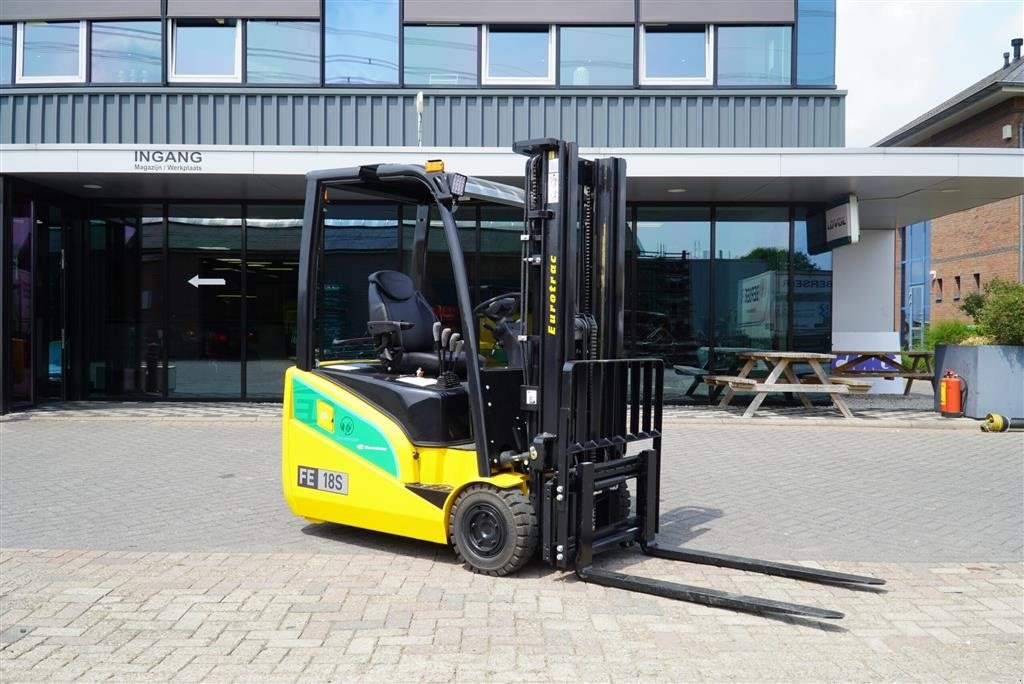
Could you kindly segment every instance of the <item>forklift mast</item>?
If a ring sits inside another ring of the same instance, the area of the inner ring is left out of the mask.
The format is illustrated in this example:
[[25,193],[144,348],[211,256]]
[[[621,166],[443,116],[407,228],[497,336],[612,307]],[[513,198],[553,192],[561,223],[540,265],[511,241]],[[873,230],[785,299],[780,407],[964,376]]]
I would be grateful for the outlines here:
[[[619,158],[579,159],[576,143],[544,138],[515,144],[514,151],[526,155],[521,299],[523,303],[525,379],[520,402],[532,440],[529,453],[531,491],[540,524],[541,557],[559,568],[569,568],[581,561],[588,565],[593,550],[653,537],[657,527],[657,469],[661,446],[662,361],[651,359],[623,359],[625,244],[625,161]],[[627,480],[636,479],[639,519],[628,517]],[[627,444],[647,440],[650,445],[638,455],[627,457]],[[646,521],[647,530],[639,528],[638,521]],[[587,475],[598,482],[585,485]]]
[[[798,579],[844,585],[882,585],[878,579],[688,549],[663,549],[658,546],[662,422],[663,362],[658,359],[623,359],[625,245],[626,241],[625,162],[619,158],[580,160],[576,143],[542,138],[515,144],[515,151],[528,157],[525,170],[521,292],[525,383],[521,389],[520,407],[532,439],[528,453],[530,496],[538,518],[541,557],[556,568],[572,568],[583,581],[734,610],[825,618],[843,617],[839,612],[602,570],[592,566],[594,554],[637,542],[645,554],[672,560],[707,564]],[[635,510],[631,510],[628,482],[634,482]]]

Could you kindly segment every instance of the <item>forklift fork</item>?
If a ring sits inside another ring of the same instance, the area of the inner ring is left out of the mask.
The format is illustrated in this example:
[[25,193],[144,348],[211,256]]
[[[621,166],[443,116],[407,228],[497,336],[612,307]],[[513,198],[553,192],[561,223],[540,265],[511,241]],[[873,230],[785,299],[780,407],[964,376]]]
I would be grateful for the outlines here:
[[[592,563],[594,553],[624,543],[638,541],[645,555],[671,560],[710,565],[827,584],[859,586],[885,584],[880,579],[742,557],[685,549],[663,549],[654,542],[657,526],[657,500],[659,457],[657,449],[647,449],[637,455],[600,464],[589,462],[580,463],[576,469],[579,532],[577,542],[575,573],[581,580],[601,585],[715,607],[759,614],[791,615],[816,619],[838,619],[844,617],[841,612],[803,605],[738,594],[595,568]],[[585,523],[592,518],[587,512],[593,510],[595,493],[608,486],[609,482],[620,482],[623,477],[637,479],[637,514],[600,530]],[[603,471],[615,470],[614,478],[602,478]]]

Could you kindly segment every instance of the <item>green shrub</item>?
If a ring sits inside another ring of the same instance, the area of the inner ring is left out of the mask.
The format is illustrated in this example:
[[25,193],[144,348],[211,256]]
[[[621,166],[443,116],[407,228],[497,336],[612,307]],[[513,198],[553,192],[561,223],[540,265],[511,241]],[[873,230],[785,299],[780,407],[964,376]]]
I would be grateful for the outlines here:
[[928,324],[925,333],[925,347],[931,351],[938,344],[946,345],[951,344],[958,344],[972,334],[971,327],[965,322],[953,319],[934,321]]
[[1024,283],[1009,282],[995,279],[986,285],[983,305],[980,310],[978,319],[986,335],[990,337],[995,344],[1010,345],[1024,345]]
[[980,313],[985,301],[985,296],[979,292],[973,292],[964,296],[960,306],[961,310],[969,316],[976,324],[980,322]]

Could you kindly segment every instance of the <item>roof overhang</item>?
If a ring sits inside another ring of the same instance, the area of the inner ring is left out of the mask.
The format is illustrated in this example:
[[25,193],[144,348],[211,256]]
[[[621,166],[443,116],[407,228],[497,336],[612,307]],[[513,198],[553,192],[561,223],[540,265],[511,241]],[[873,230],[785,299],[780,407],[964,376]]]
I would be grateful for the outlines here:
[[[627,160],[628,201],[678,203],[825,203],[851,193],[858,196],[863,229],[890,229],[1024,194],[1024,151],[963,148],[798,148],[752,149],[586,148],[580,151],[583,157],[620,156]],[[373,163],[420,164],[429,159],[444,159],[448,170],[520,186],[526,160],[504,148],[344,148],[175,145],[165,146],[95,145],[5,145],[0,160],[0,172],[79,196],[118,200],[230,199],[235,200],[301,200],[307,171]],[[99,190],[83,188],[86,184],[103,186]]]

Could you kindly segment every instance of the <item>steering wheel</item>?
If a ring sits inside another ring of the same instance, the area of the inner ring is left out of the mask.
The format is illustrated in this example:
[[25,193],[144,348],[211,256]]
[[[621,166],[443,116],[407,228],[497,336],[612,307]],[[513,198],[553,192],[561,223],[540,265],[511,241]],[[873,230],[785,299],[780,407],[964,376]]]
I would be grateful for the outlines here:
[[[520,308],[521,300],[521,294],[517,292],[497,295],[482,301],[473,308],[473,316],[484,316],[494,323],[499,324],[504,323],[514,311]],[[484,327],[493,332],[496,327],[484,322]]]

